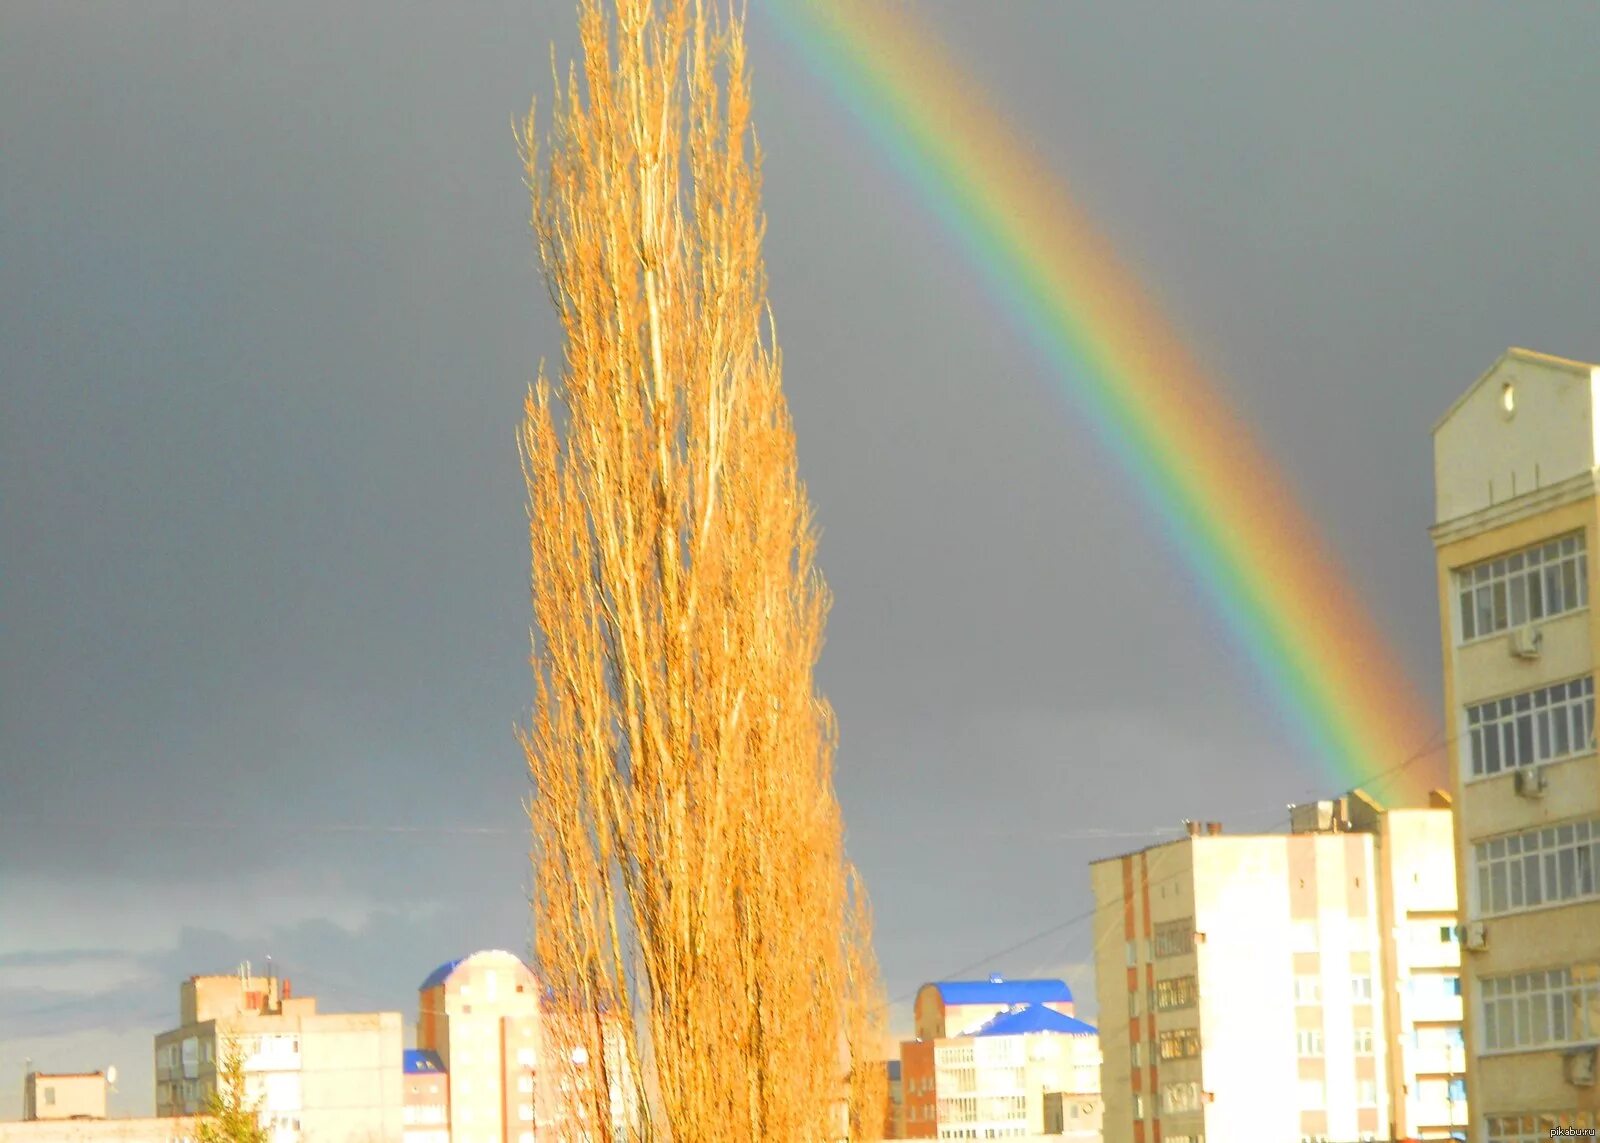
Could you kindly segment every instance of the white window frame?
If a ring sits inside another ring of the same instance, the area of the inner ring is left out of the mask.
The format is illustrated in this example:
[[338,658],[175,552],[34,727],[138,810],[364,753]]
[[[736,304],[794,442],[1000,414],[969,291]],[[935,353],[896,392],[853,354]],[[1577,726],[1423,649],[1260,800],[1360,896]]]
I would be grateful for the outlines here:
[[1479,1053],[1486,1055],[1541,1050],[1600,1039],[1600,965],[1588,964],[1480,978],[1477,988]]
[[1470,917],[1480,919],[1547,909],[1600,898],[1600,818],[1556,823],[1480,841],[1472,846],[1472,877],[1469,884]]
[[1458,647],[1480,642],[1529,623],[1540,622],[1581,611],[1588,606],[1586,533],[1580,530],[1455,570],[1452,580],[1455,601],[1454,618]]
[[1517,770],[1595,753],[1594,675],[1589,674],[1467,705],[1463,714],[1463,745],[1467,758],[1465,781],[1473,782],[1491,779]]

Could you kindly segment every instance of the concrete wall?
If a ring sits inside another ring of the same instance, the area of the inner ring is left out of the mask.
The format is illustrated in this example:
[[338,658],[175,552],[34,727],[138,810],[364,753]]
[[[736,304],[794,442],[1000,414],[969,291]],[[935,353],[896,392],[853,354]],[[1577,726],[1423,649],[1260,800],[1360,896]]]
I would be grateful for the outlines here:
[[16,1122],[0,1122],[0,1143],[193,1143],[198,1121],[188,1118],[155,1117],[150,1118]]

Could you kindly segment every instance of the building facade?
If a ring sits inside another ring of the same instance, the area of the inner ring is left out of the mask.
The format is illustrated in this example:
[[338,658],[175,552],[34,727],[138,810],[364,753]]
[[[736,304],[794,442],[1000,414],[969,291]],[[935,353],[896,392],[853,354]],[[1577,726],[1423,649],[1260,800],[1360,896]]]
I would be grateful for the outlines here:
[[1008,981],[995,977],[983,982],[938,982],[919,989],[917,1008],[918,1039],[901,1044],[901,1129],[903,1138],[980,1139],[1099,1138],[1100,1048],[1095,1028],[1071,1015],[1072,995],[1063,981]]
[[252,975],[244,968],[238,975],[198,976],[184,982],[180,990],[180,1026],[155,1037],[157,1116],[196,1116],[204,1113],[229,1049],[241,1052],[248,1100],[260,1102],[262,1120],[274,1143],[402,1143],[402,1079],[403,1027],[399,1013],[322,1014],[311,997],[291,997],[288,981]]
[[59,1074],[30,1072],[25,1076],[23,1117],[25,1121],[85,1119],[105,1119],[107,1112],[108,1079],[104,1072]]
[[1522,1143],[1564,1127],[1594,1128],[1600,1108],[1595,1046],[1600,1043],[1600,764],[1595,751],[1594,682],[1600,627],[1593,611],[1597,465],[1600,461],[1600,367],[1512,348],[1461,397],[1435,428],[1436,549],[1447,722],[1456,806],[1456,861],[1466,900],[1464,934],[1469,1088],[1483,1141]]
[[1384,811],[1358,792],[1347,798],[1294,809],[1290,834],[1227,836],[1218,823],[1192,823],[1183,839],[1093,864],[1097,990],[1101,1016],[1103,1135],[1107,1143],[1273,1143],[1324,1140],[1448,1139],[1462,1136],[1467,1120],[1462,1062],[1455,884],[1451,874],[1451,814],[1443,794],[1430,809]]
[[450,1125],[448,1075],[438,1054],[428,1050],[408,1050],[404,1052],[403,1143],[450,1143]]
[[488,949],[440,966],[420,985],[416,1048],[435,1054],[444,1070],[452,1143],[533,1143],[539,1039],[539,996],[534,975],[519,958],[508,952]]

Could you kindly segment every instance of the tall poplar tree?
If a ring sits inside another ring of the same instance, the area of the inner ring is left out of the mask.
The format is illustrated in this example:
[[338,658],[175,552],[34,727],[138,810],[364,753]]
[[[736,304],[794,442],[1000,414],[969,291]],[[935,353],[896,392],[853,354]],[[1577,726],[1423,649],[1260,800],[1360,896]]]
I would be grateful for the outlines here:
[[842,817],[833,786],[834,721],[813,680],[829,598],[815,563],[816,535],[784,394],[761,253],[760,152],[753,133],[742,18],[682,0],[580,0],[581,59],[559,86],[548,148],[541,155],[531,114],[523,138],[541,260],[565,337],[565,362],[554,380],[542,372],[528,399],[521,437],[531,525],[535,708],[521,737],[530,771],[535,959],[548,1002],[538,1122],[566,1124],[571,1138],[784,1143],[881,1137],[884,1074],[875,1064],[883,1006],[864,890],[844,851]]

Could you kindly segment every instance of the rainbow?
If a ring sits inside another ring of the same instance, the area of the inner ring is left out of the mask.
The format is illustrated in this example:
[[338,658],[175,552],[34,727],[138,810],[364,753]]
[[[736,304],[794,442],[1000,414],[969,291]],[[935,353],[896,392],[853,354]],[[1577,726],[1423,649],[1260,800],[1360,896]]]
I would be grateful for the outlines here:
[[1277,710],[1321,766],[1329,795],[1360,784],[1390,805],[1425,804],[1427,791],[1444,783],[1440,735],[1417,693],[1283,476],[1056,178],[1042,168],[977,88],[912,20],[879,4],[778,0],[767,9],[814,70],[821,73],[975,264],[998,305],[1049,363],[1053,376],[1124,470],[1256,671]]

